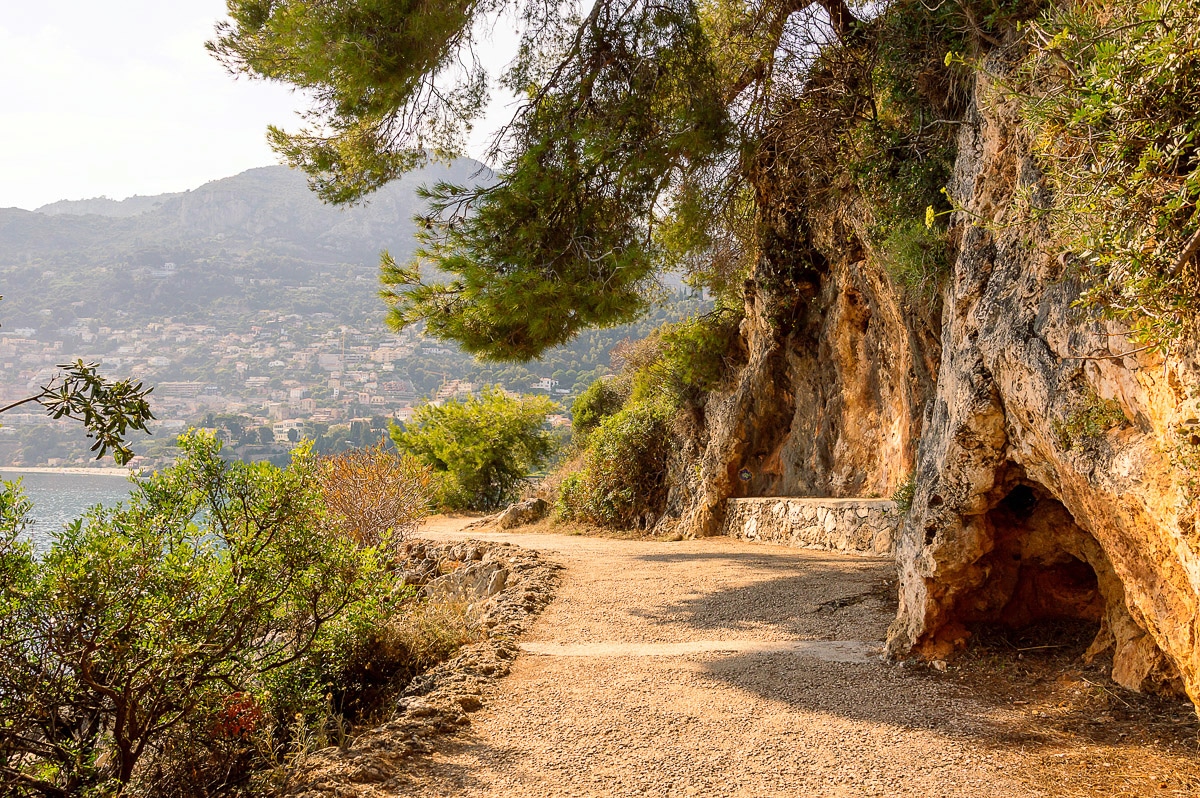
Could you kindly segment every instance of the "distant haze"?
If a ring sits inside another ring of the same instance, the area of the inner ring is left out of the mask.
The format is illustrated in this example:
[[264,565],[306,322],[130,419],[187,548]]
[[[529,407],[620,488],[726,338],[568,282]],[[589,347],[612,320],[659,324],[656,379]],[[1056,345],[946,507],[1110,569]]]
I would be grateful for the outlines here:
[[[226,12],[223,0],[108,0],[61,0],[53,3],[5,3],[0,20],[0,158],[0,207],[36,208],[56,201],[180,192],[208,181],[278,161],[264,140],[267,124],[296,127],[295,111],[305,106],[303,97],[280,85],[232,78],[202,47]],[[501,102],[479,128],[467,150],[480,153],[489,134],[509,111]],[[510,26],[500,25],[496,32],[497,46],[485,48],[485,59],[503,65]]]
[[[342,324],[353,324],[382,311],[375,283],[380,250],[388,249],[403,260],[413,249],[414,216],[425,208],[416,195],[416,186],[443,180],[463,185],[490,179],[490,173],[476,161],[462,159],[451,165],[432,164],[380,189],[366,205],[340,208],[322,204],[308,189],[303,175],[282,166],[260,167],[186,191],[117,201],[102,199],[51,202],[35,212],[0,208],[0,284],[4,287],[3,331],[27,327],[50,331],[70,324],[72,318],[102,316],[110,323],[151,323],[170,316],[209,324],[249,317],[256,310],[270,308],[282,313],[323,311],[329,303]],[[322,291],[305,293],[302,287],[320,285]],[[156,275],[168,262],[175,271]],[[334,271],[347,279],[334,279]]]

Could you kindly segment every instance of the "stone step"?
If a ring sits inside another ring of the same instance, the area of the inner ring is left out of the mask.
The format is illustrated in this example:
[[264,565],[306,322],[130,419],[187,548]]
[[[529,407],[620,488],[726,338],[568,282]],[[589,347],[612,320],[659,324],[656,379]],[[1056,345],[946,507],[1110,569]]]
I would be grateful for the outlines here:
[[753,498],[729,499],[723,529],[724,535],[745,540],[866,555],[893,556],[899,526],[903,519],[893,501],[880,499],[835,498],[761,497]]

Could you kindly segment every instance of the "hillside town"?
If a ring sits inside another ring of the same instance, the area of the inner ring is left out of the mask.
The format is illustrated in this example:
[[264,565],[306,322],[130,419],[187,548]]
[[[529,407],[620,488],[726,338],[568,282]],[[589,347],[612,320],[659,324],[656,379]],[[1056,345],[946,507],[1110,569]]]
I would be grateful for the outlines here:
[[[93,318],[77,318],[70,326],[56,329],[14,328],[0,330],[0,403],[6,404],[26,398],[54,379],[60,364],[78,359],[99,364],[106,377],[133,377],[154,388],[151,399],[156,418],[155,436],[167,439],[190,426],[201,426],[215,418],[238,418],[237,428],[252,430],[259,444],[288,448],[304,437],[314,437],[334,426],[369,422],[377,431],[386,421],[409,422],[416,407],[427,401],[438,403],[479,392],[483,384],[458,377],[467,358],[459,351],[410,329],[400,333],[338,325],[332,313],[300,314],[264,314],[240,330],[223,330],[211,325],[180,323],[169,318],[137,329],[112,326]],[[21,450],[20,437],[61,430],[78,438],[77,430],[51,419],[39,408],[23,412],[20,408],[6,414],[0,432],[0,460],[11,465],[85,465],[91,462],[85,446],[58,457],[37,457]],[[575,389],[553,376],[531,376],[524,384],[503,386],[508,392],[545,393],[568,407]],[[568,416],[560,413],[550,420],[556,426],[569,426]]]

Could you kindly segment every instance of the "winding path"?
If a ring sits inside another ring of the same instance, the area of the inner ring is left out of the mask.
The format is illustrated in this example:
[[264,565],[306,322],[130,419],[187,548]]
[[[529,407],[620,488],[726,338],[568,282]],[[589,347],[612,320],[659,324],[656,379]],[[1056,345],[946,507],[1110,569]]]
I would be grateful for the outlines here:
[[[469,533],[471,537],[503,540],[539,550],[566,566],[557,597],[535,624],[510,675],[496,683],[467,730],[439,743],[431,761],[416,770],[404,793],[425,796],[922,796],[1040,796],[1178,794],[1175,786],[1099,778],[1130,755],[1110,746],[1046,733],[1028,707],[988,699],[962,685],[953,671],[943,674],[883,662],[878,653],[894,610],[893,568],[889,561],[715,539],[667,543],[553,535]],[[422,537],[449,539],[469,536],[447,523],[422,532]],[[1178,767],[1176,753],[1155,753],[1163,767]]]

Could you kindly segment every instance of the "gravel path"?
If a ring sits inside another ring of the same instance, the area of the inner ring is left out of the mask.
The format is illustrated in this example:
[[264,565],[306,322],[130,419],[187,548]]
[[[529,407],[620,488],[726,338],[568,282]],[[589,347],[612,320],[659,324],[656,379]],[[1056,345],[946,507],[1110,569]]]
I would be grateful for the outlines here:
[[[538,534],[471,534],[472,538],[502,540],[541,551],[565,566],[559,593],[531,630],[510,675],[495,684],[467,729],[441,741],[431,759],[415,770],[403,793],[427,796],[922,796],[1079,796],[1096,794],[1094,756],[1109,749],[1044,733],[1027,708],[987,699],[947,674],[883,662],[878,654],[894,609],[893,567],[888,561],[714,539],[670,543]],[[1175,780],[1154,790],[1104,788],[1111,795],[1177,795]],[[465,537],[449,521],[420,533],[435,540]],[[1165,767],[1177,767],[1170,752],[1159,756]]]

